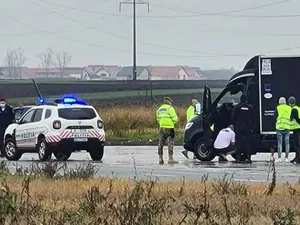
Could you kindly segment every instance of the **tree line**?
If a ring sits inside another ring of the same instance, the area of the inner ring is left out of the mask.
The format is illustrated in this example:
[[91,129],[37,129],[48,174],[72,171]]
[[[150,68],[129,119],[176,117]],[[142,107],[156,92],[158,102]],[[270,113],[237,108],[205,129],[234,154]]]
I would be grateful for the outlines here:
[[[46,74],[46,77],[48,77],[50,70],[54,67],[58,69],[61,76],[62,78],[65,74],[65,70],[71,62],[72,58],[67,52],[56,52],[51,48],[49,48],[37,55],[40,61],[39,67],[44,69]],[[9,78],[14,79],[22,78],[22,72],[24,65],[28,59],[26,58],[25,54],[25,50],[19,47],[20,48],[15,49],[11,49],[7,50],[4,61],[4,69],[7,74]],[[1,74],[1,69],[0,72]]]

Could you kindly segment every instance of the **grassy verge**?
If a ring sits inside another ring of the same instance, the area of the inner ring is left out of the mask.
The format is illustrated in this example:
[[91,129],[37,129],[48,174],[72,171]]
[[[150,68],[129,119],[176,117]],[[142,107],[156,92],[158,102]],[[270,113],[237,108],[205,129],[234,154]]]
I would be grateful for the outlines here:
[[[140,90],[142,91],[129,91],[109,92],[87,93],[78,94],[77,97],[78,97],[85,100],[105,100],[123,98],[142,96],[150,96],[150,91]],[[153,90],[153,95],[171,95],[186,94],[201,93],[202,91],[203,90],[195,89],[178,89],[180,90],[172,89],[166,89],[162,90],[156,89],[158,90]],[[37,99],[37,97],[21,97],[17,98],[11,98],[7,100],[12,104],[24,103],[25,104],[32,104],[36,103]],[[220,92],[221,90],[222,89],[214,88],[216,89],[212,89],[212,92]],[[58,98],[61,96],[46,96],[49,98]]]
[[65,168],[52,161],[39,166],[34,165],[30,171],[23,171],[20,167],[14,175],[8,172],[6,164],[1,163],[0,174],[1,181],[0,194],[0,224],[30,224],[34,225],[47,224],[97,224],[138,225],[142,224],[169,225],[173,224],[242,225],[250,224],[255,225],[265,225],[269,224],[282,225],[300,224],[300,208],[299,203],[300,184],[286,185],[276,184],[275,164],[273,162],[273,178],[270,184],[249,184],[233,181],[231,177],[226,176],[217,180],[210,181],[206,175],[198,181],[178,181],[162,182],[153,180],[132,180],[113,178],[93,178],[96,167],[89,164],[84,167],[79,167],[62,175],[57,175],[58,168]]

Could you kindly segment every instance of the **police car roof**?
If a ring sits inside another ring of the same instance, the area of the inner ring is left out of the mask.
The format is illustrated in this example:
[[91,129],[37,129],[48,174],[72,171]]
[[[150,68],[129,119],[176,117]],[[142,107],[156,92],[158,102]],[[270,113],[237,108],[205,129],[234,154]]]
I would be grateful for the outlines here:
[[37,105],[26,105],[24,106],[17,106],[12,108],[15,109],[24,109],[31,108]]

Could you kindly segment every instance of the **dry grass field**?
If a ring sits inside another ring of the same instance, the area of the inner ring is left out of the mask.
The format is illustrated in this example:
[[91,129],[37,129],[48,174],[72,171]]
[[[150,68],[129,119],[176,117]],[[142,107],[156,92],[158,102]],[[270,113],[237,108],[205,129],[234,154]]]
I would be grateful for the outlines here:
[[274,171],[272,182],[263,184],[250,184],[234,182],[230,177],[225,177],[218,180],[210,181],[205,177],[196,181],[176,181],[164,182],[152,180],[129,180],[113,178],[93,178],[94,168],[90,166],[83,168],[78,168],[64,175],[55,177],[56,166],[49,164],[43,168],[34,167],[32,175],[25,175],[24,171],[18,169],[16,174],[10,174],[2,162],[0,173],[1,184],[0,191],[0,224],[33,225],[80,224],[138,225],[160,225],[193,224],[221,225],[225,224],[238,225],[250,224],[257,225],[287,225],[300,224],[300,185],[276,184],[276,175]]
[[[159,106],[152,107],[148,107],[137,106],[133,107],[118,107],[106,108],[98,112],[104,121],[104,123],[106,134],[108,140],[123,139],[144,139],[142,140],[156,139],[158,132],[158,125],[156,121],[156,111]],[[176,125],[176,139],[181,140],[183,130],[186,120],[185,112],[187,108],[175,106],[179,119],[179,121]]]

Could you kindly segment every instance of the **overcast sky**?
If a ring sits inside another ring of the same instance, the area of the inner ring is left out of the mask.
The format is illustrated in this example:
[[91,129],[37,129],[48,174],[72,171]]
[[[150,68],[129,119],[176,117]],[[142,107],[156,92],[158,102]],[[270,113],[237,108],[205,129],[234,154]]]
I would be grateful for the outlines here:
[[[138,5],[137,32],[137,65],[182,65],[199,66],[204,69],[227,67],[234,67],[240,70],[249,58],[258,53],[275,54],[296,54],[300,51],[299,32],[300,13],[298,14],[300,6],[300,0],[254,0],[248,1],[242,0],[149,0],[150,6],[150,12],[147,11],[147,5]],[[71,66],[84,66],[90,64],[107,64],[132,65],[132,5],[122,5],[122,12],[119,12],[119,1],[114,0],[7,0],[1,1],[0,28],[0,49],[3,63],[7,49],[20,47],[24,48],[28,59],[25,66],[38,67],[40,62],[36,55],[50,47],[57,51],[67,51],[72,57]],[[278,4],[266,5],[278,2]]]

